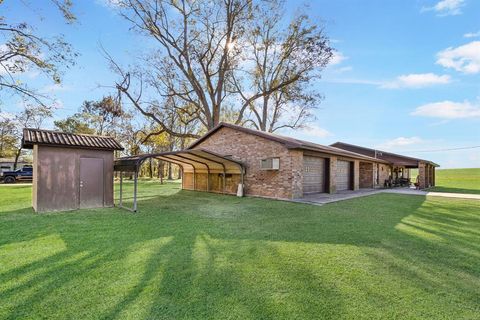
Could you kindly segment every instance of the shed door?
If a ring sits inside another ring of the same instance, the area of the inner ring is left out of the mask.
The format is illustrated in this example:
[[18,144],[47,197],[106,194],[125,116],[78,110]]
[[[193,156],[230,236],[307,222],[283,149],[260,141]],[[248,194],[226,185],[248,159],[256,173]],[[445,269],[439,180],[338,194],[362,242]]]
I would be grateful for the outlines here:
[[337,160],[336,179],[336,191],[349,190],[350,188],[351,183],[350,179],[351,175],[350,171],[351,169],[350,163],[349,161],[345,161],[339,160],[338,162]]
[[80,208],[88,208],[103,207],[104,203],[104,182],[103,159],[95,158],[80,158]]
[[303,165],[304,169],[303,170],[304,174],[303,179],[303,194],[316,193],[320,193],[325,191],[325,159],[323,158],[307,156],[304,156]]

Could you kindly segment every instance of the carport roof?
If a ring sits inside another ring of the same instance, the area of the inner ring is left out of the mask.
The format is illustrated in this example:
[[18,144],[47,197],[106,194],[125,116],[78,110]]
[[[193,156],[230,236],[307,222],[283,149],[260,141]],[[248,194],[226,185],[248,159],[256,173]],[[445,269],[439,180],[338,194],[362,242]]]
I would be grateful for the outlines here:
[[239,174],[244,171],[244,166],[242,162],[215,153],[204,149],[195,149],[193,150],[186,150],[167,152],[129,156],[115,159],[114,166],[115,171],[133,172],[137,171],[144,161],[150,158],[154,158],[177,164],[184,168],[205,170],[217,170],[225,173],[232,174],[232,173]]
[[110,150],[123,150],[124,148],[112,137],[92,135],[80,134],[75,134],[56,131],[38,129],[28,128],[23,129],[22,148],[28,149],[32,149],[34,145],[44,145],[60,147],[69,147],[89,149]]

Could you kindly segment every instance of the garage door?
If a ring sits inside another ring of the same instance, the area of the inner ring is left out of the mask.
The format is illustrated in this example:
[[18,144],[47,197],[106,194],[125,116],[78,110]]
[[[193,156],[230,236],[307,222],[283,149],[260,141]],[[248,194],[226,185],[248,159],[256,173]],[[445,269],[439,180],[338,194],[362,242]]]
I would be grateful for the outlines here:
[[323,158],[307,156],[304,156],[304,170],[303,192],[304,194],[317,193],[325,192],[325,159]]
[[350,172],[351,168],[350,167],[350,162],[348,161],[343,161],[339,160],[338,162],[337,160],[336,179],[336,190],[339,191],[345,190],[349,190],[351,185],[350,180],[351,175]]

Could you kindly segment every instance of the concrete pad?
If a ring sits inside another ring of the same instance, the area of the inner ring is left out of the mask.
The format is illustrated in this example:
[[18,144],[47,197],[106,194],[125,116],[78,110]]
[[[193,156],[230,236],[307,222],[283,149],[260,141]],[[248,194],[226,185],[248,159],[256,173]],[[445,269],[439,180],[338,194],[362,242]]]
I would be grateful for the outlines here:
[[324,193],[308,195],[302,198],[291,200],[294,202],[306,203],[310,204],[319,205],[341,201],[356,198],[382,193],[399,194],[410,195],[431,196],[451,198],[458,198],[465,199],[480,200],[480,195],[476,194],[453,193],[437,192],[433,192],[408,188],[393,188],[391,189],[362,189],[355,191],[350,190],[348,191],[343,191],[333,194]]
[[354,191],[351,190],[347,191],[340,191],[336,193],[332,194],[325,193],[308,195],[302,198],[292,200],[295,202],[307,203],[319,205],[345,200],[366,196],[378,193],[378,190],[372,189],[360,189],[362,190]]

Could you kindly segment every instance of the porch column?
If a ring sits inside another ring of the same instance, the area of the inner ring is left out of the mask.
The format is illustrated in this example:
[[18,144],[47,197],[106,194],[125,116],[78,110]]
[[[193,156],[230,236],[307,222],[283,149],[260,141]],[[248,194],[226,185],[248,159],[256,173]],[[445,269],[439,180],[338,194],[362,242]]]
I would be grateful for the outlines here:
[[429,164],[426,164],[426,188],[430,187],[430,179],[431,173],[430,169],[431,169]]
[[430,187],[433,187],[435,184],[434,179],[435,181],[435,167],[431,165],[430,166]]
[[433,165],[432,170],[433,174],[432,175],[432,186],[435,186],[436,185],[435,182],[436,169]]
[[425,189],[426,187],[426,170],[427,172],[426,164],[423,162],[419,162],[418,167],[418,173],[419,177],[418,178],[419,188],[421,189]]
[[332,156],[330,159],[329,164],[330,162],[329,173],[329,180],[328,193],[335,193],[336,191],[336,173],[337,161],[337,157]]

